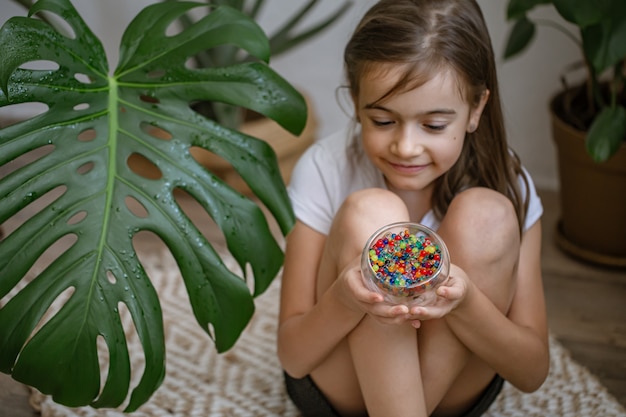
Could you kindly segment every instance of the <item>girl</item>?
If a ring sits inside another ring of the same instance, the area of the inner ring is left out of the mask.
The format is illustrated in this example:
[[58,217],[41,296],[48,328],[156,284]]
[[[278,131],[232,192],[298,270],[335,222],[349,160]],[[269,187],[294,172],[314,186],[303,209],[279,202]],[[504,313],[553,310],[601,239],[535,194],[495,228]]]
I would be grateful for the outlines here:
[[[288,392],[304,416],[479,416],[487,409],[506,380],[525,392],[536,390],[547,376],[549,361],[547,326],[540,267],[541,205],[531,181],[506,143],[492,46],[480,8],[474,0],[381,0],[366,13],[344,51],[345,69],[356,117],[355,127],[314,144],[302,157],[293,174],[289,191],[298,221],[287,240],[282,286],[278,336],[278,354],[285,373]],[[420,222],[436,230],[448,247],[452,264],[450,277],[437,291],[437,302],[428,306],[391,305],[366,287],[360,272],[360,256],[368,237],[382,225],[400,221]]]

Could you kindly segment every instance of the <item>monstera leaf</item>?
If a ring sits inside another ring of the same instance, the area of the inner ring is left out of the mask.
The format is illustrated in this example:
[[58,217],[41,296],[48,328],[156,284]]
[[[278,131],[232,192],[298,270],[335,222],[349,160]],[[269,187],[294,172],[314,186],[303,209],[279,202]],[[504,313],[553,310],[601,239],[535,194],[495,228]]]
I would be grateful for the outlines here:
[[[46,112],[0,130],[0,167],[45,146],[50,153],[0,178],[0,225],[53,189],[61,194],[0,241],[0,297],[7,301],[0,311],[0,370],[70,406],[118,407],[127,399],[126,411],[134,410],[148,399],[164,378],[164,336],[159,299],[135,252],[132,241],[137,232],[147,230],[161,237],[178,263],[198,323],[214,340],[219,352],[232,347],[254,311],[253,297],[264,292],[282,265],[283,253],[269,230],[264,213],[255,203],[234,191],[190,157],[190,147],[201,147],[229,160],[287,233],[294,221],[274,153],[265,142],[225,128],[191,110],[191,104],[207,99],[246,107],[272,118],[297,135],[304,126],[306,115],[304,100],[291,86],[268,67],[269,43],[261,29],[250,19],[232,8],[218,7],[179,34],[167,34],[175,18],[202,4],[189,2],[163,2],[145,8],[131,23],[121,39],[120,64],[111,76],[102,46],[68,0],[39,0],[30,11],[30,17],[13,17],[0,29],[0,106],[38,102],[49,106]],[[248,265],[254,276],[254,293],[245,278],[228,271],[216,251],[184,213],[174,197],[174,189],[181,189],[194,198],[222,229],[229,250],[245,272]],[[202,50],[225,44],[237,45],[260,61],[222,68],[191,69],[186,65],[187,59]],[[145,368],[129,399],[131,369],[128,348],[119,310],[121,303],[127,309],[143,348]],[[74,243],[30,281],[25,279],[43,252],[68,235]],[[136,154],[150,161],[158,172],[154,180],[137,174],[128,164]],[[101,387],[96,339],[104,339],[109,356],[108,373]],[[33,15],[45,11],[62,18],[71,33],[63,33]],[[38,328],[44,314],[61,294],[71,294],[53,317]],[[32,61],[54,62],[59,68],[40,70],[28,68]]]

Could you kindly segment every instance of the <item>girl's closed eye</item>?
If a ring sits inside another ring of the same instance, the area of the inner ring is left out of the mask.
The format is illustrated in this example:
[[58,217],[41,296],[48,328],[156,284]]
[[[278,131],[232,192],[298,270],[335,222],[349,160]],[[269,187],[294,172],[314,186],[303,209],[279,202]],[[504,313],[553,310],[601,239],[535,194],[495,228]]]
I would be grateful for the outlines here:
[[380,120],[372,119],[372,123],[376,126],[388,126],[393,124],[394,122],[390,120]]
[[447,125],[448,124],[424,124],[424,127],[429,130],[434,131],[442,131],[446,129]]

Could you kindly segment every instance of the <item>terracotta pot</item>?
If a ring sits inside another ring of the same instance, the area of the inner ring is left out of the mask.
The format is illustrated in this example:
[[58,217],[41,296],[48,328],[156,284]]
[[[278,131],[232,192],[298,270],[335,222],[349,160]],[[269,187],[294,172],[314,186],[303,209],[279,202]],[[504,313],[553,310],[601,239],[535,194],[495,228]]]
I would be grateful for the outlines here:
[[557,149],[560,183],[560,195],[561,217],[557,226],[556,243],[565,252],[584,261],[607,266],[626,267],[626,144],[622,145],[618,152],[607,161],[600,163],[594,162],[585,149],[586,132],[580,131],[565,123],[559,116],[560,100],[561,94],[554,96],[550,104],[553,134]]

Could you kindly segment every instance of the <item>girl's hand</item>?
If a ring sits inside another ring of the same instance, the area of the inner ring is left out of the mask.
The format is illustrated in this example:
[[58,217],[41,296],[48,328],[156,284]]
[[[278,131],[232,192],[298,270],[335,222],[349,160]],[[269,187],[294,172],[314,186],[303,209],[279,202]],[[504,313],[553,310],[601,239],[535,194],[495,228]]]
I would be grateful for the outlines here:
[[398,324],[405,323],[409,316],[409,308],[404,305],[390,304],[384,301],[382,294],[369,290],[361,273],[360,257],[349,264],[340,274],[338,278],[338,284],[341,288],[341,300],[346,306],[352,310],[368,314],[381,323],[386,324]]
[[465,299],[468,293],[471,289],[471,283],[466,273],[458,266],[451,264],[450,273],[448,279],[440,286],[436,290],[437,297],[435,303],[424,306],[414,306],[410,308],[409,319],[413,327],[418,328],[421,326],[421,321],[433,319],[442,318],[460,305]]

